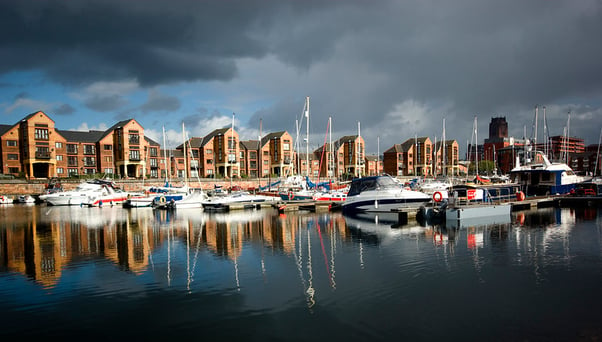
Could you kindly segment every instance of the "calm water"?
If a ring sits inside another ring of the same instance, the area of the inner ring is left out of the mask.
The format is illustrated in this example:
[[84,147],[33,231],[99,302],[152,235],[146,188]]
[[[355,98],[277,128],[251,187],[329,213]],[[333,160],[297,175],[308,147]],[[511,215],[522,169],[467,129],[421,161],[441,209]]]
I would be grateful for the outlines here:
[[170,212],[147,209],[48,207],[44,205],[11,205],[0,207],[0,337],[65,337],[86,340],[154,340],[183,337],[191,340],[324,341],[426,340],[479,341],[601,340],[602,334],[602,210],[596,208],[578,209],[546,209],[514,213],[508,221],[485,225],[476,223],[459,227],[422,226],[414,222],[396,229],[382,217],[378,221],[347,218],[339,213],[297,213],[282,215],[270,210],[245,211],[222,214],[204,213],[199,209]]

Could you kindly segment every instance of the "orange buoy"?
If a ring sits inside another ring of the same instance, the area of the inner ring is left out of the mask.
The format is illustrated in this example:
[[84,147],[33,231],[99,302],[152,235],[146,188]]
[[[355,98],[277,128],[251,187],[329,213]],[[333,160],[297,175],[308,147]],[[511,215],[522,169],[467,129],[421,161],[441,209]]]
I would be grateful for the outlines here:
[[518,201],[524,201],[525,199],[525,194],[521,191],[520,191],[516,193],[516,197]]
[[433,194],[433,200],[436,202],[440,202],[443,198],[442,193],[438,191]]

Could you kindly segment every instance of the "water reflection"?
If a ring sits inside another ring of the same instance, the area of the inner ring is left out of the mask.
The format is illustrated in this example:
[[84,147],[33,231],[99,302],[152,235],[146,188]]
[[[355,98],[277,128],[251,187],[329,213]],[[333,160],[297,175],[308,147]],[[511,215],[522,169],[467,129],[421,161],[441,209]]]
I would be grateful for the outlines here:
[[[402,254],[432,246],[429,253],[451,267],[450,260],[460,251],[470,253],[474,269],[481,270],[489,261],[508,257],[514,264],[531,266],[540,281],[545,277],[541,270],[546,266],[559,264],[570,266],[580,247],[574,247],[571,240],[582,239],[583,232],[572,232],[578,221],[599,220],[597,208],[569,209],[550,208],[514,213],[507,219],[490,222],[463,222],[457,225],[446,225],[413,222],[400,226],[392,217],[348,217],[337,213],[284,215],[270,210],[249,210],[227,213],[204,213],[197,209],[166,211],[143,208],[128,210],[117,207],[94,208],[29,206],[2,207],[1,254],[2,272],[14,272],[25,276],[46,288],[53,288],[61,278],[64,270],[70,263],[86,259],[102,258],[114,264],[119,270],[137,275],[156,271],[156,259],[165,260],[166,286],[171,286],[173,273],[185,268],[188,290],[194,279],[194,272],[199,269],[198,256],[208,252],[212,257],[230,263],[233,280],[232,289],[241,289],[241,258],[245,252],[258,259],[262,279],[267,277],[266,256],[280,255],[289,256],[293,259],[309,307],[315,306],[314,265],[320,263],[321,273],[331,289],[337,289],[336,259],[342,245],[354,246],[360,270],[366,267],[365,253],[367,248],[391,248],[392,252]],[[600,233],[596,232],[598,239],[591,242],[600,244]],[[415,250],[407,249],[414,243]]]

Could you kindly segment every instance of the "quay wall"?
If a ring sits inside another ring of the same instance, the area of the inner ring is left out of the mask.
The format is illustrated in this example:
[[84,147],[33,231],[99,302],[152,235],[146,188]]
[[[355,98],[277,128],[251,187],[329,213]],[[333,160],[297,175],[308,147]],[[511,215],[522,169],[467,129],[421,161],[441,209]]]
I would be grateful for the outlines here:
[[[36,180],[32,181],[22,180],[0,180],[0,195],[10,196],[27,195],[38,195],[43,194],[48,181],[42,180]],[[189,181],[189,186],[195,188],[201,188],[204,190],[210,190],[216,186],[221,186],[225,189],[232,187],[239,187],[243,189],[254,189],[260,186],[265,186],[269,184],[268,180],[232,180],[232,183],[228,180],[203,179],[199,181]],[[153,186],[164,186],[165,180],[152,180],[114,180],[115,185],[125,191],[143,191],[147,188]],[[61,184],[64,190],[72,190],[80,183],[86,180],[70,179],[61,180]],[[175,180],[170,183],[174,186],[180,186],[184,185],[184,180]]]

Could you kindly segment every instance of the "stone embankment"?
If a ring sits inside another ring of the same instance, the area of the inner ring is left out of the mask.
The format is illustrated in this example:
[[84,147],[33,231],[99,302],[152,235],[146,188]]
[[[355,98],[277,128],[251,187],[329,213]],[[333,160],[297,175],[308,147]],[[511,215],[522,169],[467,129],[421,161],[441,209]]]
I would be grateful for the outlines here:
[[[44,193],[48,180],[35,180],[31,181],[23,180],[0,180],[0,195],[14,196],[23,195],[39,195]],[[201,188],[204,190],[210,190],[219,185],[225,189],[232,187],[238,187],[242,189],[255,189],[259,186],[265,186],[270,183],[268,180],[234,180],[231,182],[228,180],[222,180],[204,179],[199,181],[189,182],[189,186],[195,188]],[[115,185],[125,191],[143,191],[147,188],[153,186],[162,186],[166,183],[162,180],[114,180]],[[86,180],[70,179],[61,180],[61,184],[64,190],[72,190],[80,183]],[[184,180],[175,180],[170,183],[175,186],[180,186],[184,185]]]

